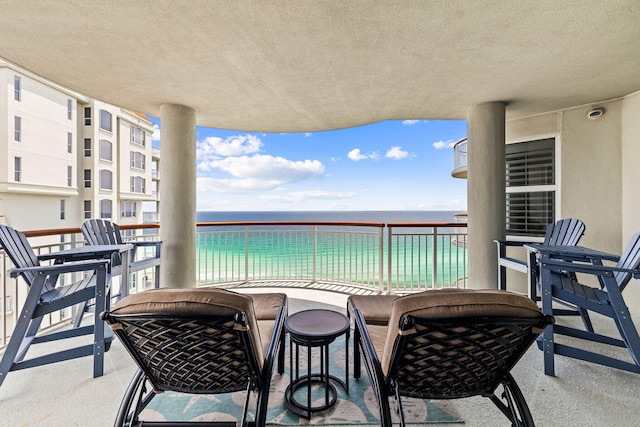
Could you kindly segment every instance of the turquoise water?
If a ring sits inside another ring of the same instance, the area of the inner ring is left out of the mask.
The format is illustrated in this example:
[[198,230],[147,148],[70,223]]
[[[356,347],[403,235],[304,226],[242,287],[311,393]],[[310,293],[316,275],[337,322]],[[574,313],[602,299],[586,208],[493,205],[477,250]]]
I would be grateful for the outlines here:
[[[310,226],[267,226],[253,227],[246,235],[244,226],[232,227],[200,227],[198,245],[200,282],[215,282],[269,279],[307,279],[352,282],[378,288],[381,277],[385,287],[416,290],[433,287],[452,286],[466,275],[466,249],[452,244],[450,235],[433,237],[429,228],[399,228],[394,232],[404,234],[393,237],[390,258],[387,230],[373,227],[319,227],[316,233]],[[453,222],[454,212],[444,211],[306,212],[199,212],[197,222],[292,221],[385,222]],[[438,232],[453,232],[455,229],[443,229]],[[249,277],[245,277],[245,270],[249,272]]]

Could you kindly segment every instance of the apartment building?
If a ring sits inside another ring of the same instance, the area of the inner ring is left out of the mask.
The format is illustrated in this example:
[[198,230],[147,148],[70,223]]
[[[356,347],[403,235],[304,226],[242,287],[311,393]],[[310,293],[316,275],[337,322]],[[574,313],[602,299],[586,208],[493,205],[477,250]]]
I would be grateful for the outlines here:
[[4,61],[0,61],[0,94],[0,165],[0,222],[22,230],[77,227],[87,218],[104,218],[123,224],[142,223],[142,202],[154,200],[152,170],[157,177],[157,159],[153,162],[151,140],[154,125],[147,117],[85,96],[58,85]]

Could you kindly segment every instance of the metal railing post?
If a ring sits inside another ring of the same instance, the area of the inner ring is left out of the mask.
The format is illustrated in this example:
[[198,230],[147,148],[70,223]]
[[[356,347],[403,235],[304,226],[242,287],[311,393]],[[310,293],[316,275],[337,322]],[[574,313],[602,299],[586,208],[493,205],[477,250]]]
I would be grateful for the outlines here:
[[317,281],[317,247],[318,233],[317,226],[313,226],[313,260],[312,283],[316,283]]
[[438,247],[437,238],[438,234],[438,230],[437,226],[433,226],[433,239],[432,254],[433,258],[432,260],[433,264],[432,277],[432,288],[437,288],[437,277],[438,265],[437,261]]
[[244,256],[245,266],[244,270],[245,274],[244,283],[249,283],[249,227],[245,225],[244,242]]
[[387,264],[388,274],[386,290],[391,292],[392,284],[392,249],[393,245],[392,238],[392,226],[387,225],[388,234],[387,245]]

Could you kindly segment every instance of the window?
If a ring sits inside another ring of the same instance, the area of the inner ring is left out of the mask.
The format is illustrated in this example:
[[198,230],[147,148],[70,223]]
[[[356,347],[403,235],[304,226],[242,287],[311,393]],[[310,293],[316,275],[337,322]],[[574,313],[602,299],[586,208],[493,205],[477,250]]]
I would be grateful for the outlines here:
[[100,218],[104,219],[108,219],[112,218],[112,201],[110,200],[106,200],[106,199],[100,201]]
[[543,237],[548,224],[553,222],[555,217],[555,138],[542,139],[512,144],[508,144],[505,148],[506,166],[506,233],[512,235],[534,237]]
[[100,110],[100,129],[110,132],[112,131],[112,114],[105,110]]
[[112,144],[110,141],[102,139],[101,141],[100,139],[100,159],[103,160],[112,161]]
[[141,153],[132,151],[131,154],[131,167],[134,168],[141,169],[145,169],[145,157],[146,156]]
[[108,170],[102,169],[104,170],[100,170],[100,189],[111,190],[112,190],[112,172]]
[[85,200],[83,204],[84,206],[84,218],[86,219],[90,219],[92,218],[91,205],[91,201],[89,200]]
[[20,142],[21,140],[21,117],[15,115],[14,120],[14,140]]
[[87,157],[91,157],[92,153],[92,142],[91,138],[85,138],[84,141],[84,156]]
[[83,174],[84,176],[84,188],[91,188],[92,182],[92,171],[89,169],[85,169]]
[[145,191],[145,179],[140,177],[131,177],[131,192],[136,193],[144,193]]
[[63,220],[65,219],[65,201],[66,200],[62,199],[60,201],[60,219]]
[[140,128],[136,126],[132,125],[131,126],[131,143],[132,143],[136,144],[145,146],[145,132]]
[[135,217],[136,215],[136,202],[128,201],[123,201],[121,204],[121,217]]
[[67,149],[68,153],[72,153],[73,141],[73,134],[69,132],[67,136]]
[[18,76],[14,76],[14,99],[17,101],[21,101],[21,78]]
[[14,179],[17,183],[21,181],[21,157],[15,157],[14,160]]
[[72,166],[68,166],[67,169],[67,186],[71,187],[72,185],[73,172],[73,168]]
[[68,120],[72,120],[73,103],[71,99],[67,99],[67,116]]
[[85,126],[89,126],[92,124],[91,107],[85,107],[84,110],[84,124]]

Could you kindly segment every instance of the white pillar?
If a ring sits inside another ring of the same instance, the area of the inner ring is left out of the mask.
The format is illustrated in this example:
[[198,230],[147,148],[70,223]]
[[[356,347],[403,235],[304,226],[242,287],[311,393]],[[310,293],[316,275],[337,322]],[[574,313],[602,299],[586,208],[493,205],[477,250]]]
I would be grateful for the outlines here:
[[497,250],[494,241],[505,237],[505,126],[505,105],[501,102],[489,102],[470,107],[467,112],[468,130],[467,186],[468,220],[468,252],[469,256],[468,287],[476,289],[490,289],[497,288]]
[[162,179],[160,187],[160,237],[163,242],[160,287],[187,288],[195,287],[196,281],[196,140],[196,113],[192,108],[180,105],[164,104],[160,106],[161,138],[160,156],[162,160]]

